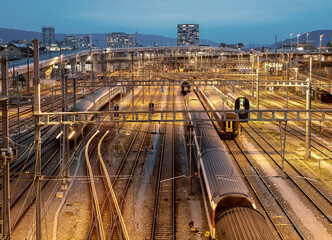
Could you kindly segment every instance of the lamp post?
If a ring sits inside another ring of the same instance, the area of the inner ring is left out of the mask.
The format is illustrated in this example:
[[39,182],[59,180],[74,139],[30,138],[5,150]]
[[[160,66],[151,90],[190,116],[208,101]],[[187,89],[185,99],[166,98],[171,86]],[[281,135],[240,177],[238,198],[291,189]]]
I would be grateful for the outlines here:
[[288,108],[288,99],[289,99],[288,95],[289,87],[288,87],[290,76],[291,60],[292,48],[292,44],[291,37],[293,34],[294,33],[290,33],[290,43],[289,58],[289,63],[287,76],[287,80],[286,95],[286,108]]
[[30,55],[29,42],[26,42],[27,48],[27,75],[28,91],[28,98],[30,95],[30,83],[29,68],[29,59]]

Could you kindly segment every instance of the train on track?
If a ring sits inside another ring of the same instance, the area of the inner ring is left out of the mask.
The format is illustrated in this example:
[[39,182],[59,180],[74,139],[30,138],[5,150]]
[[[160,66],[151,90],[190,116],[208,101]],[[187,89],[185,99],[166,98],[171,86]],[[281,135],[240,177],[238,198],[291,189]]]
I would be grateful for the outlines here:
[[[215,87],[212,87],[216,94],[220,96],[220,97],[231,109],[238,110],[249,110],[250,108],[250,104],[249,100],[245,97],[242,96],[238,97],[235,96],[231,93],[227,93],[226,95],[220,91],[220,90]],[[240,120],[243,119],[248,119],[249,115],[249,113],[245,111],[244,112],[240,112],[239,115],[240,122],[245,122],[245,120]]]
[[181,88],[181,92],[184,96],[185,95],[191,91],[191,87],[189,82],[188,81],[184,81],[183,83],[182,81]]
[[195,134],[194,139],[198,154],[197,163],[201,186],[203,192],[205,208],[212,239],[218,239],[275,239],[273,233],[270,228],[263,215],[255,209],[255,205],[241,176],[237,171],[234,164],[220,138],[208,115],[204,112],[204,108],[195,93],[188,93],[188,102],[189,110],[202,111],[202,112],[191,112],[188,117],[193,124]]
[[[230,139],[236,137],[239,133],[239,122],[244,122],[246,121],[241,119],[248,119],[248,112],[239,112],[238,115],[235,112],[231,111],[232,109],[237,110],[249,110],[249,101],[246,97],[241,97],[235,98],[232,94],[228,93],[227,95],[223,94],[220,90],[213,86],[209,86],[204,88],[204,90],[199,90],[198,94],[204,106],[208,110],[230,110],[230,112],[215,112],[212,117],[210,112],[209,114],[210,118],[217,119],[229,119],[225,121],[216,121],[215,124],[221,137],[226,139]],[[181,86],[181,94],[186,95],[191,92],[191,88],[189,83],[185,81]]]
[[319,89],[317,89],[316,91],[315,89],[314,95],[315,93],[315,98],[322,102],[323,103],[332,103],[332,94],[329,94],[331,93],[325,90]]
[[[115,87],[110,89],[107,87],[102,87],[97,90],[93,93],[88,94],[86,97],[77,102],[76,107],[71,109],[70,112],[86,112],[94,110],[97,111],[104,107],[107,103],[108,103],[110,99],[111,101],[120,94],[122,90],[121,87]],[[70,135],[69,133],[70,139],[74,139],[76,136],[76,138],[82,134],[84,129],[87,125],[86,123],[78,123],[80,124],[75,124],[75,126],[70,126]],[[80,121],[84,117],[82,116],[77,116],[75,121]],[[85,121],[89,121],[94,117],[91,115],[86,119],[84,118]]]
[[[215,112],[212,117],[211,115],[212,115],[211,111],[209,114],[210,118],[215,119],[223,119],[225,118],[229,120],[215,122],[215,125],[218,130],[219,134],[222,138],[228,139],[236,137],[239,133],[239,118],[237,117],[235,112],[231,111],[229,112]],[[209,88],[203,91],[199,91],[199,95],[200,99],[207,110],[231,110],[229,106],[223,101],[221,99],[211,88]]]

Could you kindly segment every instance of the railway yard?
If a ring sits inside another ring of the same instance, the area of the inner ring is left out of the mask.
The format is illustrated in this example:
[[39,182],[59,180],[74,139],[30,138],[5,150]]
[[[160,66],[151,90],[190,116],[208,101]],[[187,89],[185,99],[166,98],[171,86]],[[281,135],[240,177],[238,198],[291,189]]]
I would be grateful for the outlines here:
[[[5,81],[9,81],[8,99],[2,99],[2,136],[6,136],[4,121],[8,121],[9,146],[18,153],[9,157],[9,176],[6,181],[6,170],[2,168],[1,192],[3,200],[7,191],[10,218],[2,220],[6,234],[10,234],[12,239],[35,239],[40,232],[42,239],[276,239],[332,239],[332,94],[331,56],[326,56],[322,70],[316,55],[297,55],[291,64],[283,53],[263,54],[216,53],[209,49],[138,49],[132,52],[111,53],[99,58],[100,51],[94,53],[96,63],[86,62],[87,69],[62,61],[53,69],[50,78],[55,82],[40,85],[39,78],[44,68],[30,70],[31,77],[34,73],[34,84],[29,90],[32,95],[28,96],[28,88],[15,83],[6,61],[2,59],[2,91]],[[4,106],[7,102],[9,117],[5,119]],[[2,139],[3,149],[7,140]]]

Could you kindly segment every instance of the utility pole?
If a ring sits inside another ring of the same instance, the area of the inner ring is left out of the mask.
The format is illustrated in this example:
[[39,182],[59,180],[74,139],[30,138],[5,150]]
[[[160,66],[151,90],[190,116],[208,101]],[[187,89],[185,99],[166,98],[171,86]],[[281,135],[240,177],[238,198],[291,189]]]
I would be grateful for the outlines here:
[[256,93],[257,96],[256,97],[257,101],[256,106],[257,106],[257,110],[259,110],[259,99],[260,101],[259,96],[259,77],[260,63],[260,59],[258,54],[257,59],[257,71],[256,69],[257,73],[256,78],[257,82]]
[[274,71],[275,75],[277,75],[277,34],[275,34],[275,56]]
[[35,130],[35,185],[36,207],[36,240],[42,240],[41,225],[42,221],[41,216],[42,205],[41,204],[41,143],[40,120],[40,90],[39,67],[39,42],[38,38],[33,40],[34,50],[34,108]]
[[[306,136],[305,155],[305,159],[307,159],[311,157],[311,122],[312,121],[308,120],[306,122]],[[309,79],[307,79],[306,101],[306,110],[310,110],[311,108],[311,93],[312,75],[312,57],[310,57],[310,72]],[[306,116],[307,118],[311,118],[311,114],[307,113]]]
[[30,86],[31,88],[30,84],[31,86],[30,82],[30,78],[29,71],[30,73],[29,68],[29,61],[30,53],[29,42],[25,43],[27,44],[27,74],[28,90],[28,97],[30,97]]
[[[73,83],[74,98],[74,102],[73,105],[74,109],[76,109],[77,93],[76,80],[77,82],[76,73],[76,63],[75,65],[75,69]],[[76,150],[77,144],[77,135],[79,134],[75,134],[74,139],[74,147]],[[74,124],[74,128],[75,130],[77,125],[75,124]],[[75,131],[74,129],[73,131]]]
[[3,239],[11,239],[10,214],[10,184],[9,180],[10,176],[10,164],[7,157],[9,153],[9,129],[8,106],[8,66],[7,57],[1,57],[1,61],[2,93],[1,101],[2,105],[2,133],[3,143],[1,151],[1,158],[3,175],[3,179],[2,214],[2,221],[3,219],[2,228],[2,233]]
[[321,87],[322,83],[322,54],[321,50],[322,44],[322,40],[324,35],[320,35],[320,39],[319,52],[319,63],[320,73],[319,77],[320,83],[319,83]]
[[[143,73],[142,76],[143,76],[142,78],[143,82],[142,80],[143,86],[143,90],[142,88],[143,92],[143,103],[144,105],[144,101],[145,91],[144,93],[145,85],[145,81],[146,83],[145,78],[145,72],[144,57],[145,53],[143,50],[142,59],[142,65],[143,63],[142,70],[143,70],[142,73]],[[136,33],[137,35],[137,32]]]
[[252,97],[254,100],[254,55],[250,55],[251,67],[251,73],[252,89]]
[[132,72],[131,76],[132,86],[132,103],[133,119],[134,121],[134,108],[135,110],[134,105],[134,52],[132,52],[132,56],[131,67]]
[[288,104],[289,96],[288,97],[289,92],[289,88],[288,86],[290,78],[291,65],[292,65],[291,61],[292,49],[292,42],[291,37],[293,33],[290,33],[290,42],[289,57],[289,63],[287,75],[287,79],[286,94],[286,108],[288,108]]
[[19,97],[19,76],[18,71],[16,75],[17,91],[17,112],[18,128],[18,136],[19,134],[18,140],[19,145],[21,141],[21,132],[20,125],[21,127],[20,120],[20,112]]

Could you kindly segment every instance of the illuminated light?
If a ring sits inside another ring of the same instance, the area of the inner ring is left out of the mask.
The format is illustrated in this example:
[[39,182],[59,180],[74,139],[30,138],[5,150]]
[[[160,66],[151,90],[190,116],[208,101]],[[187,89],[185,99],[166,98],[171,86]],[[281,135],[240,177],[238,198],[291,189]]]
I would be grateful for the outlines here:
[[57,138],[58,140],[63,133],[63,131],[62,131],[56,136],[56,140]]
[[75,134],[75,130],[73,130],[70,134],[68,138],[68,139],[72,139],[70,138]]

